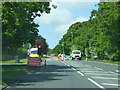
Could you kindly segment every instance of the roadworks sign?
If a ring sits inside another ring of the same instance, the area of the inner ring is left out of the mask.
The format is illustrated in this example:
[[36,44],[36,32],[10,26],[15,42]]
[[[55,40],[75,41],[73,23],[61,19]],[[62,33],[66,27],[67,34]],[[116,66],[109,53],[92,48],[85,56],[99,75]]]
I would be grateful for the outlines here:
[[41,61],[39,57],[28,57],[28,65],[36,66],[40,66],[41,65]]

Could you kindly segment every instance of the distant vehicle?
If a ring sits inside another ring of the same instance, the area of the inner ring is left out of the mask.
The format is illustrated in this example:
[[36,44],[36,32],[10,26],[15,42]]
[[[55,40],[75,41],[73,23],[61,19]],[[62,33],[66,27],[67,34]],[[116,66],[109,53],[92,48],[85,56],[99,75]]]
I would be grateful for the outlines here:
[[38,53],[37,55],[38,51],[38,48],[31,48],[29,53],[29,57],[39,57]]
[[72,50],[71,54],[71,58],[72,60],[77,59],[81,60],[81,51],[79,50]]

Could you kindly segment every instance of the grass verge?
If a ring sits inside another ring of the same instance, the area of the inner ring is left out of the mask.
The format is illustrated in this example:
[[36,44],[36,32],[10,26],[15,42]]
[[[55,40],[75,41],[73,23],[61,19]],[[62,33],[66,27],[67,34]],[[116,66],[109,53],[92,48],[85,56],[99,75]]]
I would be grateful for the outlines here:
[[3,65],[2,68],[2,83],[7,83],[14,78],[26,71],[27,71],[28,68],[29,70],[29,66],[27,65]]
[[[9,64],[7,63],[15,63],[15,60],[11,60],[7,61],[3,61],[1,62],[0,63],[6,64],[5,63]],[[20,59],[20,63],[27,63],[28,59],[26,58],[24,59]]]
[[120,62],[118,61],[105,60],[101,60],[95,59],[97,60],[92,59],[88,59],[88,61],[92,61],[101,62],[112,64],[120,65]]

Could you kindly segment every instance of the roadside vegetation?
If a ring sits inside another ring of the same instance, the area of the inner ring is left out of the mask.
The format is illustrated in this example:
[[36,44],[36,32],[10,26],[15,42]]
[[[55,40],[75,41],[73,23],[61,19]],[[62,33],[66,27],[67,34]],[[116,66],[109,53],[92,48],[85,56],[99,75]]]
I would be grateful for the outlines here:
[[88,61],[90,61],[101,62],[111,64],[120,65],[120,62],[118,61],[105,60],[98,60],[92,59],[88,59]]
[[[16,60],[7,60],[9,61],[4,61],[0,62],[0,63],[5,64],[16,63]],[[18,63],[27,63],[28,59],[26,58],[24,59],[20,59],[20,62]]]
[[[70,55],[71,50],[76,49],[81,51],[84,58],[87,57],[91,58],[92,60],[94,59],[102,60],[104,61],[105,59],[107,62],[112,61],[110,62],[118,61],[116,62],[120,61],[120,45],[119,47],[120,41],[120,21],[120,12],[119,8],[120,6],[120,2],[111,2],[107,1],[109,2],[102,2],[98,3],[98,10],[95,10],[91,11],[91,16],[90,16],[88,21],[82,22],[77,22],[71,25],[67,31],[67,32],[59,42],[59,43],[53,50],[56,55],[63,52],[62,42],[66,43],[65,44],[64,48],[65,52],[66,55]],[[51,50],[50,51],[51,53]]]
[[28,71],[26,70],[30,67],[27,65],[3,65],[2,68],[2,83],[7,83],[13,79],[17,77],[20,78],[18,76],[22,74],[26,71]]

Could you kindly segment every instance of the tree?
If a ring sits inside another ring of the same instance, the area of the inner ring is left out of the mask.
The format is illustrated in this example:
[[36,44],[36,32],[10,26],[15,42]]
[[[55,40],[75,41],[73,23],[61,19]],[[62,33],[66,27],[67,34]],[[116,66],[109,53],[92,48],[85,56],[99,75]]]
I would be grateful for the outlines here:
[[2,48],[3,54],[7,54],[10,55],[10,51],[13,55],[16,53],[17,49],[18,48],[25,44],[26,43],[33,43],[31,44],[35,43],[35,39],[38,35],[38,31],[37,27],[40,25],[34,23],[34,19],[37,15],[38,16],[40,17],[43,12],[50,13],[51,8],[49,6],[49,2],[3,2],[2,5],[2,46],[3,46]]

